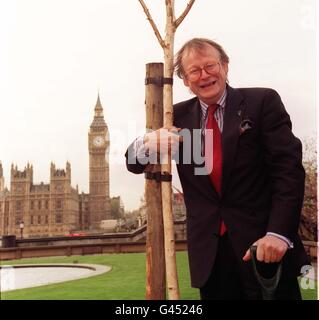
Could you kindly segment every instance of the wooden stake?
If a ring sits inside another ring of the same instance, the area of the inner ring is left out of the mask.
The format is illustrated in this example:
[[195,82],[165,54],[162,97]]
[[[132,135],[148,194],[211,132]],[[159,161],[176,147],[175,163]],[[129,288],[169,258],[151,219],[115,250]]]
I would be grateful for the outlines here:
[[[161,184],[153,180],[145,179],[145,193],[147,220],[146,255],[146,300],[166,300],[165,270],[164,237],[161,192]],[[157,130],[163,126],[163,87],[155,84],[147,84],[145,96],[146,116],[146,128],[149,130]],[[152,78],[159,79],[163,78],[163,63],[150,63],[146,65],[146,79]],[[160,165],[150,165],[146,170],[152,172],[160,172]]]

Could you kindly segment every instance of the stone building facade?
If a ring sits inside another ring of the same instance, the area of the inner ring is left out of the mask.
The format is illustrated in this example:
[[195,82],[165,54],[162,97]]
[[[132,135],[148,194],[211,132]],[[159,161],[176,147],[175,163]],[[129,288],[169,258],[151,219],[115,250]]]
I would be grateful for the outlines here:
[[[5,187],[2,165],[0,161],[0,235],[13,235],[27,237],[42,237],[66,235],[77,230],[88,230],[99,229],[102,220],[111,219],[111,208],[109,190],[109,133],[104,118],[102,105],[98,96],[94,117],[88,135],[89,163],[89,194],[79,193],[78,187],[71,187],[71,164],[67,161],[65,169],[58,169],[53,162],[50,169],[50,182],[46,184],[33,184],[33,166],[29,164],[22,171],[12,164],[11,169],[10,190]],[[23,220],[23,230],[20,229]]]

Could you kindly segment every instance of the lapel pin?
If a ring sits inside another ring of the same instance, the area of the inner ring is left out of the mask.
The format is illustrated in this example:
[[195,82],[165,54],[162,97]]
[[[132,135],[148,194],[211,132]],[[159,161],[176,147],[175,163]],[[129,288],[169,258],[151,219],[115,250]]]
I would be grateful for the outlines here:
[[239,132],[240,130],[240,135],[244,133],[247,130],[252,129],[254,122],[249,119],[245,119],[240,123]]
[[243,111],[239,110],[238,112],[238,116],[241,116],[241,112]]

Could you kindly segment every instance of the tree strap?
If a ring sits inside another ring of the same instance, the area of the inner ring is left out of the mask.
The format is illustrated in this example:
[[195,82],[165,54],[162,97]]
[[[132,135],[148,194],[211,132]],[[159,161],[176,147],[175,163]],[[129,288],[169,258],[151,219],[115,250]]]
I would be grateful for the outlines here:
[[154,180],[159,183],[162,181],[164,181],[168,182],[172,181],[172,175],[166,172],[163,173],[159,172],[145,172],[145,179]]
[[145,85],[152,84],[163,87],[165,85],[163,84],[168,84],[172,85],[173,83],[173,78],[157,77],[149,77],[145,78]]

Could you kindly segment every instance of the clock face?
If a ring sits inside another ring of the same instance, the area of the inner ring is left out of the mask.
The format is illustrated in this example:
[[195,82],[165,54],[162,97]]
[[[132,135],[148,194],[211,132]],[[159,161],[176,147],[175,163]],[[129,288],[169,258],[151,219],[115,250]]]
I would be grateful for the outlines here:
[[98,136],[93,139],[93,144],[98,147],[102,146],[104,143],[104,138],[102,136]]

